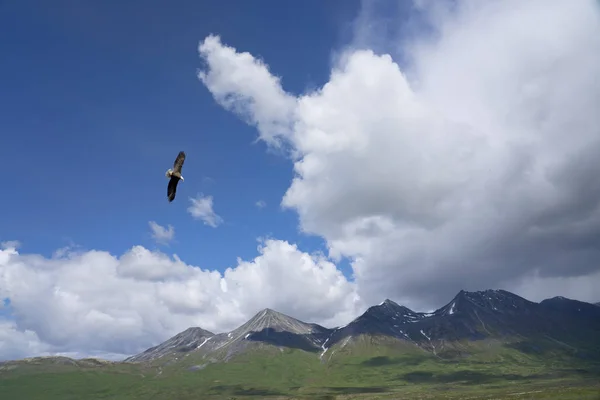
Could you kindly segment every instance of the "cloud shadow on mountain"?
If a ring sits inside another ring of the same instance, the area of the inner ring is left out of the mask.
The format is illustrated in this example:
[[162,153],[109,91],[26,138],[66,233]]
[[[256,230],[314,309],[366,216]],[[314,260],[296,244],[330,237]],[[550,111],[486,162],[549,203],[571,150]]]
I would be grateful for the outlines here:
[[310,340],[306,335],[297,334],[283,331],[277,331],[272,328],[266,328],[258,332],[253,332],[246,340],[266,343],[271,345],[298,349],[310,352],[318,352],[319,348],[313,343]]

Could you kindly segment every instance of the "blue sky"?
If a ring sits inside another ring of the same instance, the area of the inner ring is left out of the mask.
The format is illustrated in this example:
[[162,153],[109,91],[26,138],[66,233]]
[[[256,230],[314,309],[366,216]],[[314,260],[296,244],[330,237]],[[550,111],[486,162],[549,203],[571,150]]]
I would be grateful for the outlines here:
[[[0,149],[0,158],[8,170],[19,168],[18,176],[9,178],[10,194],[0,197],[0,206],[3,211],[0,240],[20,240],[23,251],[49,255],[58,248],[73,244],[85,249],[98,249],[120,254],[135,244],[156,248],[149,233],[148,220],[176,227],[175,240],[168,249],[193,265],[221,269],[234,265],[237,256],[247,259],[256,256],[257,236],[273,236],[295,242],[307,252],[322,247],[320,239],[299,234],[296,213],[278,207],[293,174],[291,161],[266,151],[263,142],[254,143],[257,131],[217,105],[195,75],[201,65],[197,50],[198,43],[210,33],[216,33],[237,47],[268,60],[272,72],[283,77],[286,90],[297,93],[324,83],[329,76],[331,51],[348,40],[359,5],[357,1],[328,1],[284,2],[269,0],[258,2],[230,1],[179,1],[166,8],[164,2],[112,1],[102,2],[61,0],[56,2],[34,1],[6,2],[0,6],[0,36],[19,39],[3,41],[0,74],[5,78],[0,96],[2,137],[11,138]],[[215,229],[190,218],[187,212],[188,197],[201,193],[213,196],[214,211],[225,220]],[[185,183],[179,185],[176,202],[167,203],[165,169],[170,167],[179,149],[187,152],[184,170]],[[268,204],[263,210],[254,205],[260,199]]]

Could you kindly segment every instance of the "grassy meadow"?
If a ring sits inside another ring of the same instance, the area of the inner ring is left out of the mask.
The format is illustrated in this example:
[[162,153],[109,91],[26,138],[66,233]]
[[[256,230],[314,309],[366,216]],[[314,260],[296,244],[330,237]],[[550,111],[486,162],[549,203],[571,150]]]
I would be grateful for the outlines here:
[[259,398],[282,399],[557,399],[600,400],[600,366],[592,361],[579,362],[559,354],[527,354],[503,343],[492,341],[452,345],[455,353],[459,345],[463,356],[446,359],[406,344],[386,343],[384,339],[362,338],[347,346],[336,345],[320,359],[318,353],[264,346],[243,353],[226,362],[211,362],[210,358],[193,353],[163,364],[148,365],[124,363],[57,363],[47,359],[0,366],[0,399],[56,400],[105,399],[127,400],[140,399],[230,399]]

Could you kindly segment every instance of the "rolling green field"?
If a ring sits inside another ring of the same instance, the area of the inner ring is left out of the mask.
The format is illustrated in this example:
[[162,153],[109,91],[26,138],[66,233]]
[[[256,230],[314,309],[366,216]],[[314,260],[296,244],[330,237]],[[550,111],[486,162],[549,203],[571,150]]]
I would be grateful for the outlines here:
[[459,359],[441,359],[433,354],[414,347],[372,342],[374,339],[364,339],[351,346],[335,347],[320,360],[318,353],[264,346],[246,352],[225,363],[214,363],[193,353],[166,365],[150,365],[119,363],[100,364],[80,362],[76,366],[47,359],[0,366],[0,399],[124,399],[239,399],[246,398],[297,399],[571,399],[600,399],[600,366],[592,362],[575,362],[558,354],[529,355],[498,342],[490,341],[474,344],[464,343],[464,350],[472,353]]

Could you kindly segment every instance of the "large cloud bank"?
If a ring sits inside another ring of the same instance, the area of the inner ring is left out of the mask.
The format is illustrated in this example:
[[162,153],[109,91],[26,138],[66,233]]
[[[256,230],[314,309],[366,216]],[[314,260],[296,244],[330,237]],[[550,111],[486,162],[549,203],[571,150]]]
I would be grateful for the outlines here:
[[592,279],[598,284],[600,265],[600,113],[596,112],[600,103],[600,16],[597,3],[590,1],[529,1],[487,2],[459,1],[455,9],[426,9],[436,30],[428,39],[405,42],[406,58],[411,60],[405,71],[388,55],[360,49],[347,51],[332,71],[329,81],[320,90],[296,97],[284,91],[281,79],[273,75],[265,62],[223,43],[219,36],[207,36],[198,49],[207,66],[198,76],[220,105],[254,124],[265,143],[284,142],[291,146],[296,175],[281,204],[298,212],[303,230],[326,238],[332,258],[350,257],[361,297],[367,302],[377,301],[383,293],[409,303],[416,298],[428,304],[439,303],[462,287],[473,289],[494,286],[528,287],[530,297],[544,295],[544,282],[580,282],[584,286],[574,292],[582,299],[597,299],[600,290],[586,284]]
[[191,326],[198,326],[217,332],[233,329],[262,308],[271,307],[307,321],[317,321],[327,325],[337,325],[353,317],[360,305],[354,287],[332,263],[320,256],[312,256],[302,252],[289,242],[267,239],[258,247],[259,255],[252,261],[238,260],[238,265],[221,273],[189,265],[177,258],[136,246],[118,258],[101,250],[78,253],[68,251],[51,259],[35,255],[22,255],[12,246],[0,251],[0,298],[10,298],[11,320],[0,320],[0,359],[58,353],[118,358],[144,350]]

